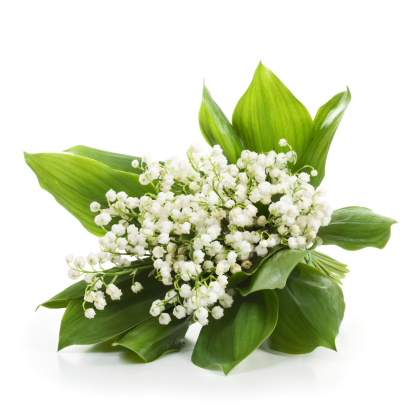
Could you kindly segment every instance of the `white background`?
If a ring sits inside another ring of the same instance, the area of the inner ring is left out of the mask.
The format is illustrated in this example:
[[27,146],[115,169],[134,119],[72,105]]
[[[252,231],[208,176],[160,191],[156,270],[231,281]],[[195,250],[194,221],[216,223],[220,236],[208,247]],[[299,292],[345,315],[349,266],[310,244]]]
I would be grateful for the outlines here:
[[[9,1],[0,2],[0,104],[2,219],[1,349],[2,407],[13,413],[23,409],[44,413],[132,411],[138,412],[204,412],[266,408],[273,412],[306,413],[379,412],[412,413],[413,360],[413,259],[412,188],[414,71],[412,42],[414,34],[410,1],[269,1],[55,1]],[[228,117],[248,85],[259,60],[272,69],[315,116],[317,108],[348,85],[353,98],[331,147],[325,183],[333,208],[360,204],[398,221],[387,249],[349,252],[336,248],[324,249],[352,268],[344,287],[347,309],[337,342],[338,353],[322,348],[303,356],[271,355],[260,349],[225,377],[221,372],[202,370],[189,362],[198,328],[192,330],[184,350],[147,365],[136,364],[124,352],[105,352],[99,347],[72,347],[56,353],[61,311],[42,309],[35,313],[36,306],[68,285],[64,255],[70,252],[82,255],[96,250],[96,239],[39,187],[36,178],[23,161],[23,152],[59,151],[80,144],[138,156],[151,151],[161,159],[172,154],[183,154],[190,142],[202,140],[197,119],[203,80]]]

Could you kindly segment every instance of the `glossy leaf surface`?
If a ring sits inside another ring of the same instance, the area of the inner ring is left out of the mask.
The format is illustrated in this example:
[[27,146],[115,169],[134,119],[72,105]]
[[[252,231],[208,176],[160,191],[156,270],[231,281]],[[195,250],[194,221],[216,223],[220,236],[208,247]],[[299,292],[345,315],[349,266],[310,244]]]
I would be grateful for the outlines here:
[[189,319],[182,320],[172,317],[171,322],[167,325],[161,325],[157,318],[152,318],[137,326],[118,339],[113,345],[121,345],[135,352],[140,358],[146,362],[150,362],[166,354],[179,351],[184,344],[185,335],[191,323]]
[[[85,289],[87,285],[84,280],[81,280],[69,286],[61,292],[39,305],[38,307],[42,306],[50,309],[65,308],[69,303],[72,299],[80,298],[84,296]],[[118,284],[132,278],[132,274],[124,274],[118,276],[116,282]],[[138,273],[140,278],[148,275],[151,269],[145,269]],[[113,272],[116,270],[119,270],[118,266],[109,270]],[[139,280],[136,276],[135,280]],[[132,271],[135,269],[131,269],[131,273]]]
[[195,365],[204,368],[220,367],[226,375],[237,365],[253,352],[270,334],[276,325],[278,316],[278,301],[275,291],[268,290],[254,293],[246,297],[237,294],[231,308],[225,309],[224,316],[218,320],[211,318],[208,325],[204,326],[201,331],[193,352],[192,361]]
[[342,291],[336,282],[314,268],[305,264],[299,264],[293,271],[288,279],[285,288],[277,291],[279,302],[279,318],[276,328],[269,338],[268,343],[270,348],[276,351],[291,354],[298,354],[309,353],[319,346],[323,346],[335,350],[335,340],[344,315],[345,305]]
[[303,259],[309,255],[309,253],[317,247],[317,242],[310,250],[295,250],[288,248],[283,249],[275,253],[258,268],[252,275],[249,285],[238,288],[242,294],[246,296],[256,291],[267,289],[283,289],[290,274],[297,264]]
[[240,156],[243,147],[240,139],[229,121],[215,101],[213,99],[208,89],[204,86],[201,106],[199,112],[199,123],[202,134],[210,146],[219,145],[223,148],[223,152],[231,163],[235,164]]
[[[130,329],[151,318],[149,311],[153,301],[163,297],[170,288],[157,281],[153,276],[140,280],[144,288],[141,292],[134,294],[131,290],[131,285],[130,281],[125,281],[117,286],[124,292],[119,301],[113,301],[108,297],[106,298],[108,303],[104,310],[98,311],[93,319],[88,319],[84,316],[84,312],[82,306],[83,298],[74,299],[69,304],[62,319],[59,337],[59,350],[70,345],[81,345],[94,344],[102,342],[112,338]],[[86,304],[89,308],[92,305]]]
[[97,226],[94,221],[96,214],[90,211],[90,205],[93,201],[97,201],[103,206],[107,205],[106,192],[111,189],[117,192],[124,191],[130,196],[141,197],[148,189],[140,184],[136,175],[123,172],[118,172],[97,161],[76,155],[70,154],[42,153],[36,154],[25,154],[25,159],[27,163],[37,176],[40,186],[54,196],[57,202],[74,215],[88,231],[98,236],[105,234],[104,230]]
[[293,148],[299,156],[306,150],[313,136],[313,122],[307,109],[298,101],[284,84],[267,68],[263,64],[259,63],[250,86],[239,101],[234,111],[232,119],[233,125],[241,139],[245,148],[259,153],[274,150],[278,152],[285,152],[290,150],[279,146],[279,140],[284,137]]
[[305,165],[310,165],[318,171],[318,175],[311,178],[311,184],[316,187],[321,183],[325,175],[325,166],[330,146],[335,133],[351,99],[351,94],[348,88],[347,91],[337,94],[323,106],[319,108],[314,120],[314,136],[304,152],[298,157],[298,161],[295,167],[300,168]]
[[391,226],[397,222],[393,219],[376,214],[371,210],[367,208],[354,206],[340,209],[334,211],[329,225],[320,228],[318,234],[322,239],[324,245],[336,245],[347,250],[358,250],[367,247],[375,247],[381,249],[385,247],[391,235]]
[[102,163],[115,170],[122,171],[134,174],[140,174],[140,170],[132,167],[132,161],[136,160],[141,161],[141,158],[133,156],[110,152],[101,150],[86,146],[80,145],[68,149],[64,151],[64,152],[73,154],[95,160]]
[[240,284],[247,279],[256,272],[259,267],[264,265],[264,263],[268,260],[275,254],[285,246],[279,245],[269,249],[267,256],[263,257],[255,256],[253,258],[249,259],[252,264],[250,268],[236,273],[230,276],[228,286],[226,287],[230,288],[234,287]]

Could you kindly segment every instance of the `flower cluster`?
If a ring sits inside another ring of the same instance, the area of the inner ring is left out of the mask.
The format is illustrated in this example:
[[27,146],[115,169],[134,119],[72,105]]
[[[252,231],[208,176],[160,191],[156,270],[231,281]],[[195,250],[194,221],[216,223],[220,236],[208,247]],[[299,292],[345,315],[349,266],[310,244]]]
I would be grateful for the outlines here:
[[[106,306],[105,293],[113,300],[120,300],[122,293],[114,283],[120,274],[133,274],[132,289],[136,294],[144,287],[134,279],[139,269],[153,268],[153,276],[172,288],[165,297],[155,301],[150,308],[151,315],[158,316],[160,324],[169,324],[172,315],[179,319],[191,316],[203,325],[207,325],[210,315],[217,319],[222,317],[225,309],[233,304],[232,290],[225,290],[231,275],[250,268],[254,256],[265,257],[276,246],[281,245],[293,249],[305,249],[315,241],[319,228],[330,223],[332,210],[323,198],[325,191],[322,187],[314,188],[310,183],[311,177],[318,173],[308,165],[309,172],[292,172],[296,159],[296,154],[284,139],[278,143],[291,149],[285,153],[272,151],[260,154],[244,150],[236,164],[229,164],[220,147],[215,145],[209,153],[202,153],[195,145],[189,148],[186,162],[172,158],[162,163],[155,161],[149,156],[133,161],[132,166],[140,170],[139,181],[142,185],[152,185],[153,193],[138,198],[129,196],[124,192],[108,191],[106,195],[108,205],[102,208],[97,202],[91,203],[91,210],[98,213],[94,221],[108,232],[98,240],[102,250],[85,258],[68,256],[69,276],[73,279],[83,275],[87,285],[84,307],[86,317],[91,318],[96,314],[93,308],[85,308],[87,302],[93,303],[98,311]],[[105,262],[116,264],[115,268],[107,270],[102,267]],[[109,232],[106,226],[115,221]],[[105,283],[108,277],[113,278],[109,284]]]

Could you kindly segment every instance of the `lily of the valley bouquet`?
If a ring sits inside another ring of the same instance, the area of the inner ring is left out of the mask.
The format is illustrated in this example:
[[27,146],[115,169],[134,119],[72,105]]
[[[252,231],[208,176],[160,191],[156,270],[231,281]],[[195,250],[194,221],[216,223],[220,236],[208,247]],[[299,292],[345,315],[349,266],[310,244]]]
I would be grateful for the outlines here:
[[335,349],[335,341],[344,313],[345,305],[340,283],[348,271],[347,266],[319,251],[319,246],[333,244],[348,250],[357,250],[369,246],[383,248],[387,243],[394,220],[378,215],[364,207],[348,207],[333,211],[326,198],[326,189],[320,185],[325,175],[325,164],[331,141],[351,98],[349,90],[336,95],[319,109],[313,121],[306,109],[273,73],[260,63],[251,84],[236,106],[231,124],[204,86],[199,118],[201,132],[212,148],[208,153],[201,152],[197,145],[191,146],[183,159],[172,157],[159,162],[148,155],[141,158],[77,146],[60,153],[25,154],[27,163],[37,175],[40,185],[81,222],[86,229],[98,237],[97,249],[85,257],[66,255],[69,279],[78,281],[43,304],[46,308],[66,308],[61,324],[58,350],[74,344],[94,344],[106,341],[133,351],[146,363],[182,348],[187,330],[192,323],[200,323],[202,327],[192,355],[193,363],[204,368],[220,366],[226,375],[265,341],[271,350],[292,354],[309,353],[319,346]]

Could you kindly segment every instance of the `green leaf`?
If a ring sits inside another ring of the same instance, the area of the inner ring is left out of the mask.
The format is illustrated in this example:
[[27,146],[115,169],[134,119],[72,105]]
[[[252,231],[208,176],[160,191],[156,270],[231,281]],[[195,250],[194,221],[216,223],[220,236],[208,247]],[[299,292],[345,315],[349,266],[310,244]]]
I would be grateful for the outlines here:
[[141,292],[134,294],[131,289],[131,284],[129,280],[117,285],[124,292],[119,301],[112,301],[108,296],[106,299],[108,303],[104,310],[101,311],[97,310],[94,319],[87,319],[82,308],[83,298],[73,299],[69,304],[63,316],[60,329],[58,350],[59,350],[71,345],[86,345],[99,343],[111,339],[124,332],[153,317],[149,313],[153,301],[157,299],[163,299],[169,288],[158,281],[153,277],[149,277],[144,279],[140,280],[144,288]]
[[84,295],[87,284],[83,279],[71,285],[58,294],[54,296],[48,300],[39,305],[36,309],[37,310],[40,306],[51,309],[66,308],[69,304],[72,299],[83,297]]
[[93,201],[97,201],[103,206],[107,205],[106,192],[112,188],[115,192],[124,191],[130,196],[140,197],[148,191],[148,187],[140,185],[137,175],[124,172],[118,172],[97,161],[72,154],[61,154],[49,153],[29,154],[25,153],[25,161],[37,176],[40,186],[54,196],[57,202],[74,215],[88,231],[98,236],[105,234],[104,230],[96,225],[94,221],[96,214],[90,211],[90,205]]
[[141,158],[133,156],[116,153],[109,152],[101,150],[86,146],[79,145],[68,149],[63,152],[65,152],[73,154],[95,160],[100,162],[115,170],[122,171],[134,174],[139,175],[141,171],[135,168],[133,168],[131,164],[133,160],[141,161]]
[[203,327],[196,343],[192,356],[192,362],[202,368],[211,368],[218,365],[226,375],[237,365],[252,353],[270,334],[276,326],[278,315],[278,300],[275,291],[268,290],[254,293],[245,298],[238,294],[234,298],[234,302],[231,308],[225,309],[224,316],[218,320],[211,318],[209,324]]
[[249,259],[252,264],[250,268],[236,273],[230,276],[227,288],[232,288],[240,284],[245,280],[249,278],[252,274],[256,272],[256,270],[268,260],[270,259],[270,257],[285,246],[279,245],[270,249],[265,257],[254,256],[253,258]]
[[289,354],[298,354],[309,353],[319,346],[323,346],[336,351],[335,340],[344,315],[345,305],[342,291],[334,281],[314,268],[305,264],[299,264],[291,274],[284,289],[278,291],[279,305],[279,319],[275,330],[269,337],[268,341],[270,349]]
[[[72,299],[80,298],[84,298],[85,289],[87,285],[83,279],[73,284],[68,287],[61,292],[39,305],[37,309],[41,306],[51,309],[66,308]],[[117,284],[124,282],[124,281],[132,278],[132,274],[124,274],[118,276],[116,280]],[[147,276],[152,269],[145,269],[136,273],[140,275],[140,277]],[[118,267],[114,267],[108,270],[112,272],[120,270]],[[138,261],[133,261],[132,264],[136,263]],[[132,272],[135,268],[130,270]],[[126,270],[124,268],[121,270]]]
[[315,132],[312,140],[302,155],[298,157],[298,161],[296,165],[298,169],[305,165],[309,165],[315,168],[318,172],[317,177],[311,177],[311,183],[316,187],[321,183],[325,175],[325,166],[328,153],[333,137],[335,133],[351,99],[351,93],[347,87],[347,91],[340,93],[336,95],[324,105],[320,107],[315,117],[314,124]]
[[340,209],[334,211],[329,225],[320,228],[318,234],[322,239],[324,245],[336,245],[344,249],[353,251],[368,247],[375,247],[381,249],[385,247],[391,235],[391,226],[396,223],[396,220],[376,214],[368,208],[352,206]]
[[173,317],[170,323],[166,326],[159,323],[158,318],[152,318],[135,327],[119,338],[113,344],[114,346],[119,345],[126,347],[136,353],[140,358],[146,362],[151,362],[166,354],[180,351],[184,343],[184,339],[187,331],[191,323],[190,317],[184,320],[179,320]]
[[279,147],[279,140],[284,137],[300,157],[307,148],[313,136],[313,121],[307,109],[298,101],[284,84],[267,68],[260,62],[256,70],[252,81],[249,87],[238,103],[234,111],[232,119],[233,125],[241,139],[245,148],[259,153],[274,150],[278,152],[286,152],[286,147]]
[[240,139],[231,124],[215,101],[213,99],[209,91],[204,84],[203,89],[203,93],[201,106],[199,112],[199,123],[202,134],[210,146],[219,145],[223,148],[223,152],[231,163],[235,164],[240,156],[243,147]]
[[260,290],[271,289],[283,289],[290,274],[297,264],[303,259],[308,256],[310,252],[314,250],[319,245],[316,241],[310,250],[294,250],[289,248],[283,249],[274,254],[267,260],[252,274],[250,282],[247,286],[243,286],[239,288],[240,292],[245,296]]

